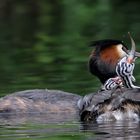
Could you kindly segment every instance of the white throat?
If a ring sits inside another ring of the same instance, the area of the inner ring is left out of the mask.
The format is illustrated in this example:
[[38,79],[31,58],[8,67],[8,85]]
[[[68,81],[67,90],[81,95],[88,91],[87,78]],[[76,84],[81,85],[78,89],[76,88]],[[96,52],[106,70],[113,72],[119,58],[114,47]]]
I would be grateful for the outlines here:
[[124,45],[121,44],[117,45],[117,50],[121,58],[127,55],[127,54],[124,50],[123,52],[123,48],[122,50],[123,46]]

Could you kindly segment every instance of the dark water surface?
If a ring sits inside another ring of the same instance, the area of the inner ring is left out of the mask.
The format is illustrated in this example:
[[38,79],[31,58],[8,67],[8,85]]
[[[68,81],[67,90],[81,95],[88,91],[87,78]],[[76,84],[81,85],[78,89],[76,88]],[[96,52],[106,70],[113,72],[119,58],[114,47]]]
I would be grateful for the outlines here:
[[3,121],[0,126],[0,139],[5,140],[37,140],[35,139],[42,140],[46,140],[44,139],[51,140],[74,140],[72,139],[79,140],[103,140],[101,139],[108,140],[125,140],[123,139],[132,140],[139,140],[140,138],[140,134],[139,132],[140,128],[140,124],[137,122],[109,122],[97,124],[95,123],[87,125],[72,121],[73,122],[54,122],[44,123],[44,121],[42,121],[36,118],[36,121],[30,121],[32,120],[25,122],[23,121],[19,123],[17,118],[17,122]]

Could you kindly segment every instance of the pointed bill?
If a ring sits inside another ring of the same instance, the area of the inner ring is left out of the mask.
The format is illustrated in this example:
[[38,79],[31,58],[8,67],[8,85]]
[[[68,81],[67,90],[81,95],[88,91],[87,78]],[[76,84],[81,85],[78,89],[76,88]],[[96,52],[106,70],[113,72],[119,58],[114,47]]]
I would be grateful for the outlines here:
[[128,32],[129,38],[130,36],[131,44],[131,50],[127,50],[127,53],[130,54],[134,55],[134,57],[140,57],[140,52],[137,52],[136,50],[136,46],[134,41],[130,34],[130,32]]
[[[128,31],[129,38],[130,36],[131,44],[131,49],[128,56],[127,62],[129,63],[133,63],[135,61],[136,53],[136,46],[134,41],[129,32]],[[138,54],[138,53],[137,52],[137,54]]]

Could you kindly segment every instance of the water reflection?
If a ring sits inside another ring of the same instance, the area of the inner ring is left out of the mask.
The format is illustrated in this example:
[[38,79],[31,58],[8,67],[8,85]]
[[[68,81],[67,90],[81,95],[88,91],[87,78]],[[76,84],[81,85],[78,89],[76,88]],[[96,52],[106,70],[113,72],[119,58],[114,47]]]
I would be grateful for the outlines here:
[[74,121],[79,120],[75,114],[75,112],[71,112],[67,113],[63,112],[59,113],[55,112],[49,112],[49,111],[46,113],[40,113],[36,112],[26,113],[19,113],[15,114],[14,112],[14,114],[10,113],[0,113],[0,124],[3,125],[17,125],[24,124],[29,122],[32,123],[44,124],[55,123],[53,124],[58,123],[63,123],[76,122]]
[[[10,139],[11,140],[19,139],[17,140],[24,139],[29,140],[36,139],[43,140],[41,139],[54,140],[68,140],[66,139],[71,140],[75,139],[80,140],[97,140],[101,139],[108,140],[126,140],[124,139],[131,140],[139,140],[140,138],[140,132],[139,134],[140,127],[140,123],[138,122],[127,121],[109,122],[101,123],[83,124],[77,120],[72,118],[66,119],[65,115],[59,114],[52,114],[56,117],[52,118],[51,116],[47,116],[46,114],[39,114],[35,113],[37,114],[27,116],[23,114],[19,116],[14,116],[14,115],[8,118],[1,117],[0,120],[0,139],[6,140]],[[55,118],[60,118],[60,116],[64,116],[59,120]]]
[[132,140],[136,140],[140,139],[140,134],[139,132],[140,128],[140,124],[139,122],[127,121],[120,121],[116,122],[107,122],[99,124],[95,123],[91,124],[83,124],[82,127],[84,132],[88,132],[88,131],[96,133],[94,134],[101,139],[108,140],[125,140],[123,139]]

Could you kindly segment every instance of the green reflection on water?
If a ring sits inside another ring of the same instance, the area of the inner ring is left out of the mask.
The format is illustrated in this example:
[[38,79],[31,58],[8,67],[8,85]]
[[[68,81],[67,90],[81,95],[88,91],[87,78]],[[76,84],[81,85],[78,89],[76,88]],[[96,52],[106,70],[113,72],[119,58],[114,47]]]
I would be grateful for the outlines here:
[[[85,1],[70,1],[64,0],[60,1],[54,0],[53,2],[48,0],[32,1],[33,0],[26,1],[22,0],[20,1],[12,1],[14,2],[3,1],[0,17],[1,18],[0,27],[0,79],[0,96],[10,93],[14,91],[37,88],[59,89],[80,94],[85,94],[89,92],[92,92],[98,89],[100,85],[99,81],[94,77],[89,74],[87,66],[88,58],[91,50],[88,46],[91,40],[95,40],[109,38],[114,38],[123,40],[128,44],[130,43],[126,35],[128,31],[130,31],[136,42],[138,49],[140,43],[139,38],[140,34],[139,29],[140,24],[139,13],[139,9],[140,2],[128,1],[123,2],[119,0],[109,1],[97,0],[93,1],[89,0]],[[138,68],[136,74],[139,80]]]
[[0,138],[4,140],[9,140],[7,139],[15,140],[13,139],[24,140],[30,140],[37,139],[42,140],[46,139],[51,140],[60,140],[58,139],[65,140],[71,140],[73,139],[82,140],[86,138],[86,139],[90,137],[95,137],[95,134],[92,132],[83,132],[79,130],[79,124],[76,124],[72,123],[70,124],[35,124],[25,124],[18,126],[9,126],[11,125],[5,126],[1,126],[0,129]]

